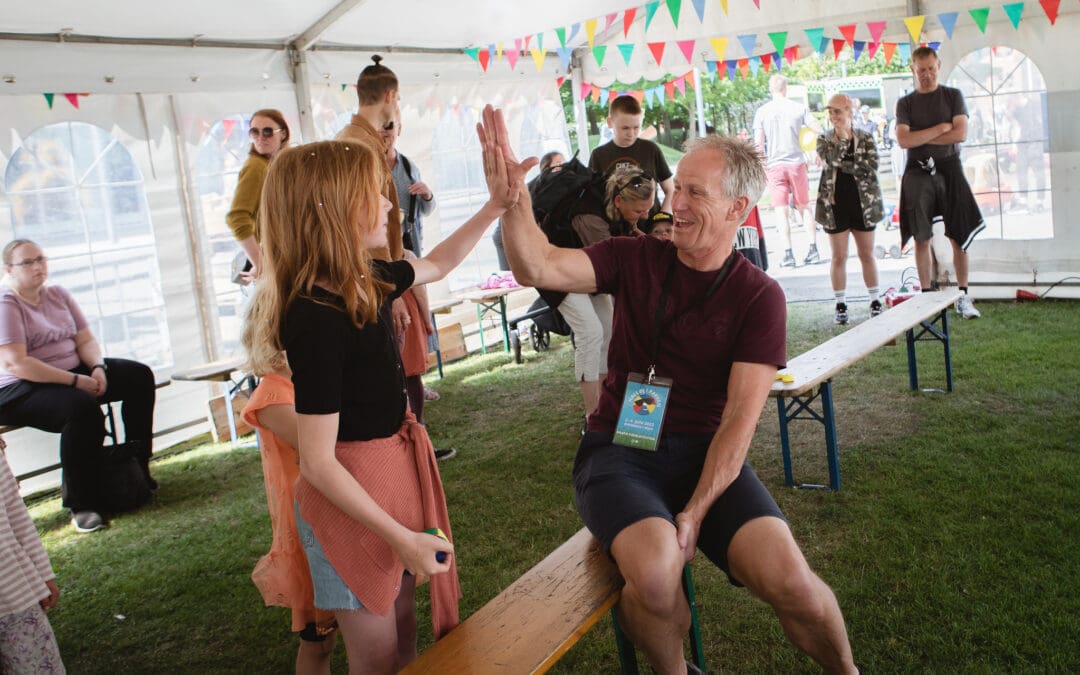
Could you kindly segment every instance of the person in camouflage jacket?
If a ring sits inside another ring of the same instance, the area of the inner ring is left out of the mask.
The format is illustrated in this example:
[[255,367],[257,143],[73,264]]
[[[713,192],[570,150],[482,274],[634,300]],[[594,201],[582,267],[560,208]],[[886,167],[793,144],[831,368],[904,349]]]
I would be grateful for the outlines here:
[[871,135],[853,128],[851,101],[845,94],[838,94],[829,101],[827,109],[832,129],[817,138],[817,153],[824,162],[818,192],[815,217],[829,236],[832,254],[830,275],[836,299],[835,323],[846,324],[848,320],[846,300],[846,265],[848,254],[849,230],[854,238],[870,300],[870,317],[876,316],[883,310],[878,297],[878,274],[873,252],[875,226],[883,217],[883,198],[877,176],[878,158],[875,144]]

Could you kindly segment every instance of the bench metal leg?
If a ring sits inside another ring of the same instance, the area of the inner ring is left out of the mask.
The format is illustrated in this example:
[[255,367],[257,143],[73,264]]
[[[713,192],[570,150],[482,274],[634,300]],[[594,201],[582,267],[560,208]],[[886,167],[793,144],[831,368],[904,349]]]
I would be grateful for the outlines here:
[[[940,312],[936,319],[920,322],[919,327],[914,327],[906,332],[906,337],[909,371],[909,381],[911,390],[916,392],[919,388],[915,343],[919,341],[927,341],[934,340],[942,342],[945,362],[946,386],[946,392],[953,392],[953,382],[951,362],[951,348],[948,322],[948,307]],[[919,332],[914,331],[918,328]]]
[[434,333],[434,341],[437,364],[437,370],[439,378],[443,379],[443,364],[441,354],[441,345],[438,332],[436,315],[433,311],[430,316]]
[[[690,565],[686,564],[683,569],[682,586],[687,599],[691,618],[689,637],[692,661],[702,672],[706,672],[703,644],[701,640],[694,587]],[[620,672],[624,675],[637,675],[639,671],[634,645],[621,629],[618,621],[616,607],[611,610],[612,625],[615,635],[616,645],[620,661]]]
[[[840,467],[834,408],[831,386],[831,380],[824,381],[818,390],[809,394],[789,398],[778,397],[777,401],[780,427],[781,448],[784,465],[785,481],[788,486],[804,489],[840,489]],[[805,483],[796,484],[793,477],[788,426],[788,422],[795,419],[816,420],[824,426],[826,445],[826,455],[830,482],[829,486]],[[810,406],[817,398],[821,399],[821,414]]]

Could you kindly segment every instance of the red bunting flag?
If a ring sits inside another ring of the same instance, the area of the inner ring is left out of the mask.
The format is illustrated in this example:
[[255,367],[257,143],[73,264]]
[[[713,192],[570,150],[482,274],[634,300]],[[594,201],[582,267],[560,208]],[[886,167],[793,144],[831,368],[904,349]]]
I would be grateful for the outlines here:
[[793,62],[799,58],[798,55],[799,47],[798,45],[794,45],[784,50],[784,57],[790,66]]
[[79,109],[79,99],[78,101],[79,93],[65,93],[64,96],[71,104],[71,105],[77,109]]
[[231,134],[237,123],[237,120],[232,118],[226,118],[221,120],[223,130],[222,141],[228,139]]
[[877,42],[869,42],[867,49],[867,55],[868,59],[872,60],[876,54],[881,44]]
[[666,45],[664,42],[655,42],[651,43],[647,43],[657,65],[661,65]]
[[560,88],[565,83],[566,79],[564,76],[561,76],[556,79],[557,85],[557,89]]
[[842,51],[845,44],[845,41],[841,39],[832,39],[832,43],[834,54],[834,58],[838,59],[840,54]]
[[673,81],[669,81],[664,84],[664,90],[668,99],[674,100],[674,91],[675,85]]
[[584,82],[581,86],[579,97],[580,100],[584,100],[589,94],[594,87]]
[[478,60],[483,72],[486,72],[490,59],[490,52],[487,50],[480,50],[478,54]]
[[772,64],[772,54],[761,54],[760,59],[761,63],[764,67],[766,74],[770,72]]
[[624,38],[627,37],[630,28],[634,21],[637,9],[636,8],[632,8],[625,11],[623,21]]
[[846,42],[849,46],[853,46],[855,33],[857,26],[856,24],[841,25],[838,28],[844,37]]
[[1040,4],[1049,20],[1052,26],[1055,24],[1059,9],[1060,4],[1060,0],[1040,0]]

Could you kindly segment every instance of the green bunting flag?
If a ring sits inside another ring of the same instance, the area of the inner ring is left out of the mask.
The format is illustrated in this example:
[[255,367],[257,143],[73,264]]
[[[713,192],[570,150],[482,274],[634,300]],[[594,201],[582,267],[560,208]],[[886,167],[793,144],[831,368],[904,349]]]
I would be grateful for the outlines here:
[[1014,29],[1018,29],[1024,6],[1024,2],[1017,2],[1003,5],[1003,8],[1014,28]]
[[777,52],[783,52],[786,45],[788,33],[786,30],[781,32],[774,32],[768,33],[768,36],[772,42]]
[[981,32],[985,34],[987,25],[987,21],[990,9],[989,7],[983,7],[969,10],[969,13]]
[[606,53],[606,45],[597,45],[593,47],[593,53],[594,57],[597,62],[598,66],[603,67],[603,63]]
[[666,0],[667,7],[671,16],[675,28],[677,29],[679,24],[679,16],[681,9],[681,0]]
[[43,93],[44,96],[47,102],[49,109],[51,110],[53,106],[54,97],[54,93]]

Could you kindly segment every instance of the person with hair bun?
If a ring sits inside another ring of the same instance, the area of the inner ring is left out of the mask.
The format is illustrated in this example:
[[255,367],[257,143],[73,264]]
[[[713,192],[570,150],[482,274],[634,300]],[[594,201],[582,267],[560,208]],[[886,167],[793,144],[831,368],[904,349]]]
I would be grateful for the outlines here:
[[226,221],[235,238],[247,256],[250,263],[242,273],[240,283],[247,284],[259,273],[260,257],[258,242],[257,220],[259,200],[269,163],[282,149],[287,148],[292,135],[282,113],[275,109],[262,109],[255,112],[250,119],[248,133],[252,140],[248,158],[240,171],[234,196]]

